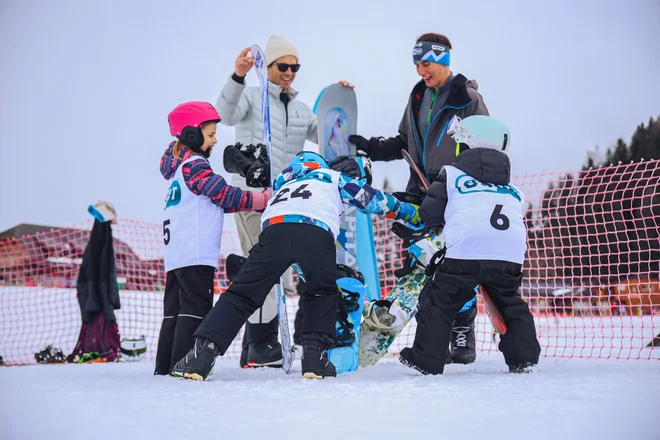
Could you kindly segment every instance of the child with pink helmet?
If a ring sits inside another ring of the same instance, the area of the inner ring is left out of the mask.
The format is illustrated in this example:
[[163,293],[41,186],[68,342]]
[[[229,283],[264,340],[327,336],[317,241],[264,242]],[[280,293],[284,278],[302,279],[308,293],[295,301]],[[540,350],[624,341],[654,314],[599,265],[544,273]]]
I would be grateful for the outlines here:
[[217,141],[216,136],[217,124],[222,118],[210,103],[194,101],[180,104],[168,115],[170,133],[178,139],[171,143],[161,158],[160,170],[168,185],[167,195],[164,201],[162,230],[164,247],[164,262],[167,275],[164,298],[164,315],[159,337],[154,375],[169,375],[175,362],[181,358],[192,348],[194,332],[213,305],[214,274],[218,264],[222,239],[224,213],[243,211],[264,210],[271,194],[271,189],[261,192],[246,191],[229,185],[222,176],[214,173],[208,160]]

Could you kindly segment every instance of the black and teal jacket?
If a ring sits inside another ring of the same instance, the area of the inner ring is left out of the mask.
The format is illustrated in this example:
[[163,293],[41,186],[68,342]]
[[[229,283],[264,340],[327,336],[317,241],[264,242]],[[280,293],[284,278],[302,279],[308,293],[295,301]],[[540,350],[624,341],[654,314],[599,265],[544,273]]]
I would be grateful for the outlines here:
[[[371,149],[369,156],[373,161],[386,161],[402,159],[401,149],[406,149],[420,169],[430,181],[435,181],[442,167],[451,164],[456,157],[456,142],[446,134],[448,124],[454,115],[464,118],[473,115],[488,115],[488,110],[481,96],[477,90],[478,86],[475,80],[468,80],[465,76],[458,74],[450,81],[448,95],[443,105],[436,108],[431,108],[430,113],[421,116],[430,120],[427,130],[421,134],[418,124],[422,103],[425,93],[433,93],[422,80],[416,84],[411,93],[403,116],[399,126],[399,134],[380,143],[379,147]],[[414,193],[423,192],[421,182],[412,169],[406,191]]]

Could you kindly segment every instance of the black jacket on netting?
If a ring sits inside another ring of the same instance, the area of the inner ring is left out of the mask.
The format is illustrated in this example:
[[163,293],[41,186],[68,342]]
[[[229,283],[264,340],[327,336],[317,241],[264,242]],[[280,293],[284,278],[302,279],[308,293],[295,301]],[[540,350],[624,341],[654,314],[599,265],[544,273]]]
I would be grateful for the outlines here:
[[101,223],[95,220],[88,243],[85,249],[76,287],[83,322],[88,324],[97,312],[103,312],[106,320],[112,322],[117,321],[113,310],[120,309],[120,301],[116,273],[112,231],[110,222]]

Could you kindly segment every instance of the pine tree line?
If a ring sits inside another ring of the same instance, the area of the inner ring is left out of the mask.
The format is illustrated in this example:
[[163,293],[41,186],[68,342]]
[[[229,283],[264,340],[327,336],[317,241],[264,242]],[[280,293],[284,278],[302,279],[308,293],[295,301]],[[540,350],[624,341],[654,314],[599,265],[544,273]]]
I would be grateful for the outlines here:
[[588,157],[586,164],[577,175],[567,174],[548,184],[539,206],[528,205],[526,216],[529,238],[529,252],[525,274],[532,279],[560,279],[573,286],[610,284],[629,279],[657,279],[659,274],[660,250],[660,162],[652,159],[660,159],[660,117],[638,126],[628,145],[620,138],[613,149],[608,149],[604,163],[595,165],[592,157]]

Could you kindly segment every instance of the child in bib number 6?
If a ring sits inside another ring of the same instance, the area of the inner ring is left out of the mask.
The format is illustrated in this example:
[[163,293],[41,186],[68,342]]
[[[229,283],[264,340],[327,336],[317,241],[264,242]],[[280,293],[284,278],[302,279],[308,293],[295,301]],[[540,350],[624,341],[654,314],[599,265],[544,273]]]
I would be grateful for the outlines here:
[[216,141],[216,126],[221,118],[213,106],[204,102],[188,102],[178,105],[168,116],[170,133],[179,139],[171,143],[161,158],[160,169],[163,176],[168,182],[168,190],[163,213],[164,262],[167,274],[164,298],[164,315],[159,337],[154,375],[169,375],[175,362],[185,355],[193,345],[193,334],[213,304],[214,272],[218,266],[223,228],[223,212],[263,210],[271,194],[270,190],[263,192],[252,192],[229,186],[222,176],[213,173],[208,160]]
[[474,285],[482,285],[505,320],[507,331],[501,335],[499,346],[510,371],[516,373],[525,372],[538,363],[540,352],[533,316],[519,292],[522,280],[522,266],[525,258],[527,233],[523,215],[524,200],[522,192],[510,182],[510,162],[507,154],[510,138],[508,128],[501,122],[488,116],[476,115],[461,120],[457,115],[450,122],[447,132],[456,142],[456,158],[450,166],[444,166],[437,179],[431,186],[420,207],[421,218],[427,226],[444,226],[446,254],[437,264],[429,290],[423,290],[418,300],[417,327],[412,348],[404,348],[400,354],[401,362],[425,374],[443,374],[454,318],[464,304],[475,296]]
[[300,152],[277,178],[274,185],[274,194],[262,216],[262,231],[256,244],[230,286],[222,295],[195,333],[194,348],[174,366],[173,375],[198,380],[205,380],[214,365],[217,356],[224,354],[242,326],[253,312],[262,305],[270,290],[280,277],[293,263],[297,263],[305,276],[306,284],[300,303],[305,317],[301,331],[302,353],[302,377],[319,379],[336,376],[335,366],[328,360],[327,349],[334,347],[336,331],[335,327],[338,304],[336,249],[335,241],[340,229],[339,219],[343,211],[343,203],[351,204],[361,211],[404,221],[416,226],[420,225],[417,206],[399,201],[392,196],[373,188],[361,180],[355,180],[333,170],[322,156],[312,152]]

